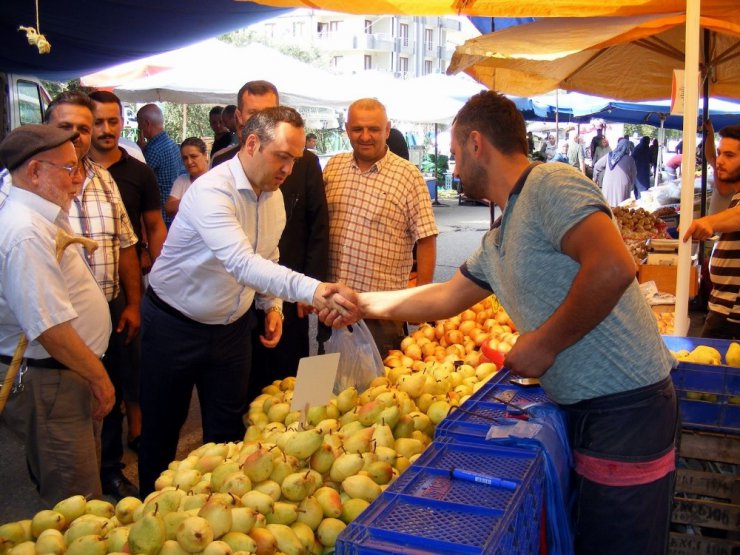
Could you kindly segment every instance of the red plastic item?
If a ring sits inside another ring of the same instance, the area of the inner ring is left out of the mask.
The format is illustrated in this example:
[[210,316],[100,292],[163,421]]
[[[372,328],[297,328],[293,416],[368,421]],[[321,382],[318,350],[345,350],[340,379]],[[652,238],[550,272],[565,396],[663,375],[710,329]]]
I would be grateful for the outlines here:
[[503,367],[504,363],[504,355],[498,351],[490,348],[486,342],[483,342],[480,347],[481,351],[487,360],[495,364],[499,370]]

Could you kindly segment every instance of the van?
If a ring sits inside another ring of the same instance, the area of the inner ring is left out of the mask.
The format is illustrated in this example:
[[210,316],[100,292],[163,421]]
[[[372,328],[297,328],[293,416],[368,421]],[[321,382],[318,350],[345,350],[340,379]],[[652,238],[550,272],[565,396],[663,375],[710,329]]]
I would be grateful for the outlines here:
[[50,96],[38,78],[31,76],[0,72],[0,141],[14,128],[25,124],[42,123],[44,111],[51,101]]

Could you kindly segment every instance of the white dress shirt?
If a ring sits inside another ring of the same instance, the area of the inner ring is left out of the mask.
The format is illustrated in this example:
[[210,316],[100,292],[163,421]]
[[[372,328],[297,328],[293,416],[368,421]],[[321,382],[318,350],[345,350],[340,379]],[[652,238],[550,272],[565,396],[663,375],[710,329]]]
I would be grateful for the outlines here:
[[112,328],[107,302],[84,259],[81,247],[77,244],[70,245],[64,252],[61,263],[56,263],[55,238],[59,227],[72,234],[66,213],[60,207],[31,192],[15,187],[10,187],[8,196],[0,211],[0,354],[12,355],[22,332],[30,339],[25,357],[40,359],[50,356],[36,340],[41,333],[54,326],[69,321],[86,344],[96,355],[101,356],[106,351]]
[[282,192],[262,192],[258,198],[248,181],[237,156],[199,177],[185,193],[162,250],[150,273],[150,286],[162,300],[188,317],[204,324],[230,324],[245,314],[254,300],[259,309],[282,305],[281,299],[311,303],[319,281],[278,265],[278,245],[286,220]]

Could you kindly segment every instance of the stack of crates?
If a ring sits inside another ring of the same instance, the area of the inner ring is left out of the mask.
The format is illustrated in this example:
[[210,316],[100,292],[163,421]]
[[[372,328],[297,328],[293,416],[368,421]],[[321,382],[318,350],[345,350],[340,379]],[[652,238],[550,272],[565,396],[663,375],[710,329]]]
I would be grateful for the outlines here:
[[[740,369],[722,365],[706,365],[681,361],[671,374],[677,392],[683,429],[680,443],[669,550],[669,555],[692,555],[696,554],[729,555],[740,552],[740,480],[737,475],[740,458]],[[700,345],[714,347],[724,358],[730,344],[728,340],[665,336],[664,341],[671,351],[691,350]]]
[[[493,448],[459,442],[448,438],[434,441],[416,462],[411,466],[353,522],[339,535],[335,549],[336,554],[429,554],[436,553],[522,555],[539,553],[544,481],[542,453],[512,448]],[[451,477],[453,468],[515,482],[515,491]]]

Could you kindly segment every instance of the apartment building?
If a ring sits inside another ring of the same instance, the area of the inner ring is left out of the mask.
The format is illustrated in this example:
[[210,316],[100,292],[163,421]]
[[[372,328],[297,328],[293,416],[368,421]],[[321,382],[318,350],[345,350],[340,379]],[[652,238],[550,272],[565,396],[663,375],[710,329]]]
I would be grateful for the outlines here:
[[465,17],[431,17],[358,15],[303,9],[253,25],[249,29],[275,44],[290,43],[303,46],[307,49],[316,48],[324,57],[329,68],[338,73],[349,74],[369,70],[391,73],[396,77],[407,78],[445,72],[456,46],[478,33]]

